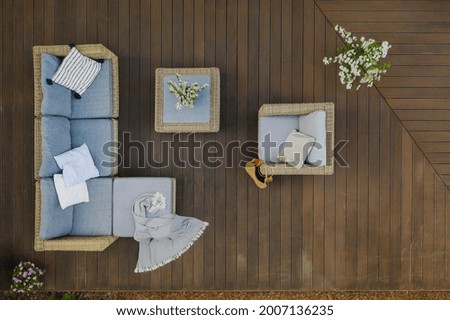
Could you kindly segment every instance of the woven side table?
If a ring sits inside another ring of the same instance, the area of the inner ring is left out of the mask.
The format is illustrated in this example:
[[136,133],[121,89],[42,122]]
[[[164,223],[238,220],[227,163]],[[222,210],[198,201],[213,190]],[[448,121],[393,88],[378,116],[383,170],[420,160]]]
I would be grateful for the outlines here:
[[[168,132],[218,132],[220,125],[220,73],[218,68],[156,68],[155,87],[155,131],[163,133]],[[209,87],[200,92],[194,108],[184,107],[180,110],[176,109],[176,98],[173,94],[169,92],[168,81],[171,80],[176,82],[176,74],[180,74],[183,80],[191,82],[199,82],[200,85],[208,83]]]

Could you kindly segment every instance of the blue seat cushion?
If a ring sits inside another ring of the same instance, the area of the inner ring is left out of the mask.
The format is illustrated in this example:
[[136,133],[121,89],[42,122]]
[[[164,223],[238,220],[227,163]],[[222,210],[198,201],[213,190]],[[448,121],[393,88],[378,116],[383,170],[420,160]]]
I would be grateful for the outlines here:
[[95,178],[87,181],[87,185],[89,194],[89,202],[77,204],[73,206],[73,223],[71,235],[84,236],[96,236],[111,235],[112,231],[112,196],[113,192],[112,187],[112,178]]
[[299,130],[299,115],[281,115],[279,116],[267,116],[259,118],[258,150],[259,159],[271,163],[275,163],[279,162],[277,158],[279,154],[280,145],[285,142],[286,138],[293,129]]
[[71,119],[97,118],[107,118],[112,116],[113,103],[112,72],[112,67],[111,60],[106,60],[101,64],[101,69],[96,78],[86,91],[82,94],[81,99],[76,99],[72,96],[72,110]]
[[103,151],[103,147],[106,142],[114,141],[114,135],[113,120],[109,119],[86,119],[82,120],[70,120],[71,130],[71,136],[72,148],[80,147],[84,142],[88,147],[93,159],[94,163],[98,170],[100,176],[111,176],[113,173],[113,166],[109,166],[105,163],[113,163],[114,158],[106,155]]
[[114,179],[113,202],[113,235],[120,237],[133,237],[135,229],[134,220],[132,213],[132,208],[137,197],[143,193],[160,192],[163,194],[166,199],[166,207],[162,212],[173,213],[172,199],[173,179],[164,177],[132,177],[128,178],[118,178]]
[[60,206],[52,178],[45,178],[40,180],[41,198],[41,210],[40,233],[40,239],[46,240],[70,234],[72,229],[73,217],[73,206],[70,206],[63,210]]
[[57,84],[48,85],[47,79],[51,79],[53,75],[57,70],[62,61],[59,57],[49,54],[43,53],[41,56],[41,81],[43,96],[41,107],[41,111],[42,115],[52,115],[70,117],[71,115],[72,104],[71,99],[71,91],[64,87]]
[[41,155],[42,162],[40,167],[39,176],[42,177],[53,177],[54,174],[61,172],[54,158],[54,157],[71,149],[70,124],[69,120],[65,117],[51,116],[45,116],[41,118],[41,149],[42,157]]

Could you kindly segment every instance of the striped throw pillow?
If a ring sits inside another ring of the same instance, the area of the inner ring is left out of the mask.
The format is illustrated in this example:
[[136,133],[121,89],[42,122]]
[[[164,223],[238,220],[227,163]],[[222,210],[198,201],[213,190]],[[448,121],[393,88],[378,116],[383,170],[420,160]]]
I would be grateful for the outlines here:
[[53,76],[51,80],[56,83],[65,87],[75,92],[81,96],[86,91],[100,71],[101,67],[101,63],[83,55],[74,47],[73,47],[64,59],[56,72]]

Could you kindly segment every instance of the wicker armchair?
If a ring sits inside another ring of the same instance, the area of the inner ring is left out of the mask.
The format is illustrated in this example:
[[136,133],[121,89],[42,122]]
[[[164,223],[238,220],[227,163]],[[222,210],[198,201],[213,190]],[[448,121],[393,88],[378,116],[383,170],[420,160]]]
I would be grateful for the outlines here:
[[[258,114],[258,118],[259,120],[263,117],[286,115],[302,115],[310,113],[317,110],[324,110],[326,113],[326,146],[327,150],[325,166],[318,167],[307,164],[303,165],[300,169],[295,168],[284,163],[279,163],[267,164],[272,168],[268,169],[263,166],[262,172],[264,173],[268,170],[270,170],[266,173],[276,175],[331,175],[334,171],[333,151],[334,145],[334,130],[335,125],[334,114],[334,103],[303,103],[299,104],[266,104],[261,107]],[[260,121],[259,122],[259,136],[260,134]],[[258,137],[258,141],[261,141],[261,137]]]

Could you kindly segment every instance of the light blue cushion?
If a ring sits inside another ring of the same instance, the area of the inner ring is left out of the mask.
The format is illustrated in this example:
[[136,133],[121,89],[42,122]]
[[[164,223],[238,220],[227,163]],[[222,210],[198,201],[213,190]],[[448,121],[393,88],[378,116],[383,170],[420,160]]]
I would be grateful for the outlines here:
[[[163,123],[210,123],[210,85],[199,93],[199,97],[195,101],[195,108],[183,107],[179,110],[175,108],[178,101],[177,97],[173,93],[169,92],[168,81],[171,80],[178,84],[177,76],[165,76],[163,79],[164,92]],[[204,84],[210,84],[210,76],[182,76],[182,80],[186,80],[190,83],[198,82],[201,87]]]
[[173,213],[172,198],[172,178],[158,177],[132,177],[128,178],[117,178],[114,180],[113,203],[113,235],[120,237],[133,237],[135,229],[134,221],[132,213],[132,208],[137,197],[143,193],[156,192],[161,192],[166,199],[166,208],[160,212]]
[[72,229],[73,215],[73,205],[63,210],[60,205],[58,200],[54,183],[52,178],[46,178],[40,180],[41,194],[41,214],[40,237],[41,239],[45,240],[70,234]]
[[84,120],[70,120],[71,128],[71,134],[72,148],[80,147],[84,142],[88,147],[94,161],[94,163],[99,172],[100,176],[111,176],[113,173],[113,167],[109,167],[103,164],[104,161],[110,163],[114,161],[114,159],[104,154],[103,147],[106,142],[113,141],[113,121],[109,119],[88,119]]
[[54,158],[54,157],[71,149],[70,124],[69,120],[67,118],[54,116],[43,116],[41,122],[41,141],[42,161],[39,174],[40,177],[53,177],[54,174],[61,172]]
[[89,202],[85,203],[81,203],[73,206],[73,225],[71,235],[88,236],[92,236],[111,235],[112,231],[112,178],[95,178],[87,181],[87,185],[89,194]]
[[285,141],[290,132],[294,129],[299,130],[299,116],[295,115],[283,115],[281,116],[275,116],[259,117],[258,151],[259,158],[266,162],[274,163],[278,162],[277,158],[279,154],[280,145]]
[[41,107],[41,113],[44,115],[53,115],[69,117],[71,116],[72,103],[71,100],[71,91],[57,84],[49,85],[46,80],[51,78],[58,68],[62,60],[54,55],[43,53],[41,56],[41,80],[43,96]]
[[113,104],[112,99],[112,67],[111,60],[106,60],[101,64],[101,69],[94,81],[85,92],[81,95],[81,99],[76,99],[72,96],[72,112],[71,117],[72,119],[95,118],[107,118],[112,116],[112,108]]

